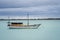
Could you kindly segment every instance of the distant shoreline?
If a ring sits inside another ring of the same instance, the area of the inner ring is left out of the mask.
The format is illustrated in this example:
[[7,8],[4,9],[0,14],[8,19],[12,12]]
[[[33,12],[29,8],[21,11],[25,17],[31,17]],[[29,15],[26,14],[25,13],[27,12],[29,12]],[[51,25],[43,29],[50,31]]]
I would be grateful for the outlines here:
[[[42,18],[40,19],[28,19],[31,20],[60,20],[60,18]],[[3,20],[1,21],[6,20],[29,20],[27,19],[0,19],[0,21]]]

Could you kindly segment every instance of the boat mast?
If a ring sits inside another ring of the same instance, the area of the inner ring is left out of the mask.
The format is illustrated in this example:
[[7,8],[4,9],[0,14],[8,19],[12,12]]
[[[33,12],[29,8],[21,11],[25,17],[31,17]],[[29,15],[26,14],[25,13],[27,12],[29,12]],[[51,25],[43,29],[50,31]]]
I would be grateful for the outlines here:
[[10,20],[8,16],[8,26],[10,26]]
[[9,19],[8,23],[10,23],[10,20],[8,16],[8,21]]
[[27,13],[27,25],[29,25],[29,13]]

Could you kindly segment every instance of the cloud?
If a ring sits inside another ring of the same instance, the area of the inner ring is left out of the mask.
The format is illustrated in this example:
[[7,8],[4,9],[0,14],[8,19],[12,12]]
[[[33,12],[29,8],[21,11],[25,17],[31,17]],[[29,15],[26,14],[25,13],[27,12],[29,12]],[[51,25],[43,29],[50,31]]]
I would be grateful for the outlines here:
[[33,12],[40,13],[50,13],[55,12],[55,13],[59,12],[60,8],[59,10],[60,6],[60,5],[52,5],[54,6],[50,5],[48,6],[41,6],[33,7],[21,8],[12,8],[0,9],[0,12],[26,12],[35,13]]
[[[0,8],[16,8],[29,7],[33,7],[37,6],[50,5],[60,5],[59,2],[60,4],[59,0],[0,0],[0,6],[1,4]],[[57,2],[56,3],[56,1],[57,1]]]
[[59,10],[60,6],[59,5],[55,6],[57,5],[50,6],[52,5],[48,6],[41,6],[33,7],[21,8],[12,8],[0,9],[0,15],[11,16],[26,16],[27,12],[28,14],[29,12],[30,16],[33,16],[36,17],[34,16],[39,17],[60,17],[60,10],[59,12],[60,8]]
[[1,4],[0,9],[0,17],[1,15],[10,16],[14,16],[12,15],[19,16],[26,15],[26,13],[30,13],[28,14],[37,16],[44,17],[60,17],[60,10],[59,12],[60,8],[60,0],[0,0],[0,6]]

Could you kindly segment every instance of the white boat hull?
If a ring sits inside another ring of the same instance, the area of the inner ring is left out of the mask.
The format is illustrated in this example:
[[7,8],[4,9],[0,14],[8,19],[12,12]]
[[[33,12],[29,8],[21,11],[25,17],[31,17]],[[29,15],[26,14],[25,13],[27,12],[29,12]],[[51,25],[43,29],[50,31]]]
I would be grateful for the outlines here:
[[42,24],[36,24],[34,25],[30,25],[18,26],[9,26],[10,29],[36,29]]

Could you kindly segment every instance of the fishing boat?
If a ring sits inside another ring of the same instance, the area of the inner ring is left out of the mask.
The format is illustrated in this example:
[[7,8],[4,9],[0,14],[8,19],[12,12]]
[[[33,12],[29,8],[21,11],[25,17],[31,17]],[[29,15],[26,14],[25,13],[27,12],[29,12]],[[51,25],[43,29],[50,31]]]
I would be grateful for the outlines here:
[[27,21],[27,25],[26,25],[21,22],[10,22],[9,20],[8,25],[11,30],[12,29],[36,29],[42,24],[31,24],[33,25],[29,24],[29,14],[27,14],[27,19],[28,17]]

